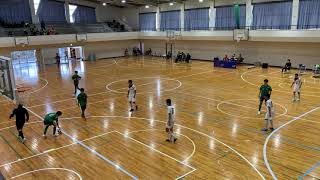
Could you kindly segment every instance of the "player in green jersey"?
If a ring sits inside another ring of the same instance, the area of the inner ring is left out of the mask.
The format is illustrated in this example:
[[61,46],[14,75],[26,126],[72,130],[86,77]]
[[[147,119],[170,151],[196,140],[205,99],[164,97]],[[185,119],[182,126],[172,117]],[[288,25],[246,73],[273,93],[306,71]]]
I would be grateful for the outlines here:
[[80,106],[81,110],[81,117],[85,118],[85,112],[87,105],[87,96],[85,92],[83,91],[85,91],[84,88],[81,88],[80,91],[80,93],[77,97],[78,102],[78,106]]
[[272,90],[271,86],[268,85],[268,79],[266,79],[265,78],[264,83],[260,88],[259,94],[258,96],[260,101],[259,106],[258,114],[261,114],[261,109],[263,101],[265,101],[265,97],[264,99],[265,96],[269,96],[270,98]]
[[46,137],[47,129],[48,131],[49,126],[54,126],[53,129],[53,135],[56,136],[57,136],[56,133],[56,128],[58,127],[60,130],[58,122],[58,118],[62,115],[62,112],[60,111],[55,112],[57,113],[51,113],[47,114],[44,118],[44,124],[45,126],[44,135],[42,136]]
[[78,71],[75,71],[74,76],[73,74],[72,79],[74,83],[74,95],[76,95],[78,88],[80,91],[79,86],[79,81],[81,78],[82,77],[78,75]]

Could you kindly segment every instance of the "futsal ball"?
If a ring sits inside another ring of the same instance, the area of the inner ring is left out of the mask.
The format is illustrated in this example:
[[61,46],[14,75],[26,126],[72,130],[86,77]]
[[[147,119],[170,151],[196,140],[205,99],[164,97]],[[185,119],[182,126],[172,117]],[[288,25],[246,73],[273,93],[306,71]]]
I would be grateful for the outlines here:
[[57,134],[60,134],[58,135],[62,134],[61,129],[59,127],[57,130]]

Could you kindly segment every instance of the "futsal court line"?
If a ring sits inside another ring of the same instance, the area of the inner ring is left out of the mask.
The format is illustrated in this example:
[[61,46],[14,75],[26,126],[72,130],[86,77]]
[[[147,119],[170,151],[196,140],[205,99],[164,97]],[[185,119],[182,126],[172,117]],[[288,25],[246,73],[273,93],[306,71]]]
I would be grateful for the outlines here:
[[[253,169],[261,178],[261,179],[265,180],[264,176],[263,176],[257,168],[248,160],[241,154],[230,146],[215,138],[200,131],[181,125],[177,124],[174,125],[179,126],[181,127],[197,133],[210,139],[214,140],[230,149],[233,152],[242,158],[245,162],[249,164]],[[77,143],[71,143],[73,144],[66,145],[55,149],[51,149],[36,155],[30,156],[26,158],[1,165],[0,167],[13,164],[18,162],[22,160],[28,159],[34,157],[36,157],[40,155],[45,154],[49,152],[58,150],[75,144]],[[118,117],[126,119],[130,119],[130,118],[143,120],[150,121],[151,121],[151,119],[136,117],[117,116],[92,116],[87,118],[106,118],[104,117],[111,118],[116,118]],[[69,118],[61,118],[61,120],[72,119],[78,119],[82,117],[71,117]],[[93,138],[102,136],[112,132],[109,132],[104,134],[90,138],[88,139],[93,139]],[[156,121],[161,123],[166,124],[166,122],[152,119],[152,121]],[[87,139],[83,141],[81,142],[83,142],[87,140]],[[38,121],[41,122],[43,121]]]
[[320,106],[319,106],[317,107],[316,107],[295,118],[282,125],[270,133],[266,139],[264,145],[263,150],[263,154],[265,165],[266,165],[269,172],[273,178],[273,179],[277,180],[277,177],[273,171],[268,161],[267,154],[267,145],[269,141],[273,134],[274,134],[284,127],[290,124],[295,121],[296,121],[305,116],[319,109],[320,109]]
[[[251,70],[247,71],[241,74],[241,79],[245,82],[249,84],[254,86],[259,87],[259,85],[253,83],[244,78],[244,75],[248,74],[247,73],[256,71],[258,70]],[[280,92],[288,94],[292,94],[292,92],[279,90],[275,89],[272,90],[275,91]],[[303,95],[305,96],[316,97],[320,97],[320,95],[316,95],[308,94],[304,93]]]
[[58,170],[67,171],[72,173],[76,175],[79,179],[80,180],[82,180],[83,179],[81,175],[77,172],[73,170],[65,168],[41,168],[43,169],[39,169],[31,171],[26,172],[15,176],[10,178],[11,179],[19,178],[20,177],[25,175],[34,173],[35,172],[45,171],[52,170]]
[[[101,159],[118,169],[129,176],[133,179],[138,180],[138,178],[137,177],[126,170],[112,161],[107,158],[88,146],[83,143],[70,135],[62,129],[61,132],[68,137],[74,142],[76,142],[76,144],[78,144]],[[42,120],[44,120],[43,118],[28,108],[26,106],[26,109],[36,116]]]
[[[182,162],[187,163],[188,160],[192,158],[196,151],[196,146],[193,140],[187,136],[183,134],[179,133],[174,133],[180,135],[186,138],[191,142],[193,146],[193,150],[191,154],[186,158],[183,160],[182,161]],[[132,131],[127,134],[131,134],[139,132],[155,131],[162,131],[164,130],[156,129],[145,129],[147,130],[142,130]]]
[[[243,159],[246,163],[250,165],[253,169],[261,178],[261,179],[265,180],[265,178],[260,172],[252,163],[236,150],[230,146],[224,143],[218,139],[209,135],[206,134],[202,132],[179,124],[175,124],[175,126],[178,126],[189,130],[213,140],[214,140],[226,147]],[[155,121],[166,124],[166,122],[158,120],[138,117],[134,117],[118,116],[90,116],[93,118],[106,118],[104,117],[113,118],[117,118],[132,119],[130,118],[136,119],[148,121]],[[77,118],[79,118],[78,116]]]
[[[117,131],[114,132],[117,133],[123,136],[123,137],[128,138],[133,141],[146,147],[162,155],[179,163],[190,168],[191,170],[192,168],[192,173],[193,172],[197,169],[195,168],[194,167],[187,164],[186,163],[179,160],[171,156],[156,149],[142,142],[131,137],[129,137],[129,136]],[[180,179],[186,176],[191,173],[191,171],[189,171],[189,172],[175,179]]]
[[320,165],[320,162],[317,163],[317,164],[312,167],[304,174],[298,178],[298,180],[302,180],[307,176],[315,169]]

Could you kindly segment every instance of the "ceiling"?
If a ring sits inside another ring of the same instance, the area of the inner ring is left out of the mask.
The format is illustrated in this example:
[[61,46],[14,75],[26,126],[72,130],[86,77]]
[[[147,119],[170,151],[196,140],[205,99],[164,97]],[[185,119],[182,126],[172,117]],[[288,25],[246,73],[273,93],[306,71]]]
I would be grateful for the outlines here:
[[[102,4],[102,3],[106,3],[110,5],[120,7],[137,6],[152,5],[156,5],[166,3],[172,2],[172,0],[126,0],[126,3],[121,3],[121,0],[86,0],[88,1],[97,3]],[[176,0],[174,1],[177,2]],[[180,1],[182,0],[177,0]]]

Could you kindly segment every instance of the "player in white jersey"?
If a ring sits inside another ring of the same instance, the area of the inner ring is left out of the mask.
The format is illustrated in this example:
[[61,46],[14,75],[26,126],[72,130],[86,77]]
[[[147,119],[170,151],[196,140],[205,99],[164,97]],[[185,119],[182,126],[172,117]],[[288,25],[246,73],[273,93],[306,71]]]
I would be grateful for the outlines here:
[[272,100],[270,99],[270,95],[267,95],[266,97],[265,95],[266,107],[265,121],[264,128],[263,127],[262,131],[268,131],[268,124],[270,120],[270,130],[272,131],[274,130],[273,125],[273,120],[274,112]]
[[133,107],[133,103],[135,105],[135,109],[138,110],[138,106],[137,106],[135,101],[136,97],[136,89],[135,85],[134,85],[132,80],[129,80],[128,83],[129,84],[127,97],[128,97],[129,102],[130,106],[130,110],[131,112],[134,111]]
[[[293,101],[300,101],[300,95],[302,83],[301,79],[300,79],[298,74],[295,74],[295,77],[293,82],[291,86],[292,88],[292,86],[294,87],[293,90]],[[296,94],[298,94],[298,99],[296,99]]]
[[171,99],[167,99],[166,101],[168,113],[168,118],[166,126],[166,130],[168,138],[166,141],[169,142],[173,142],[175,143],[177,139],[174,135],[173,131],[174,121],[174,117],[173,119],[174,113],[174,108],[171,103]]

